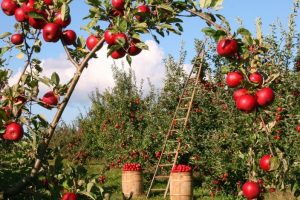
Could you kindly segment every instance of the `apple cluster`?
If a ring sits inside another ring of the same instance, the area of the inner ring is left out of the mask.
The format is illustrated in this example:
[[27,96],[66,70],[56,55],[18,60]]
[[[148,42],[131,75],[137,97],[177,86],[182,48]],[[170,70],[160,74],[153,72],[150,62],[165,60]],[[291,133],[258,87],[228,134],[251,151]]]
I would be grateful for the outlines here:
[[[254,110],[258,106],[264,107],[272,103],[275,97],[274,92],[270,87],[262,87],[264,80],[263,75],[257,71],[249,74],[250,75],[245,75],[240,71],[232,71],[227,74],[226,79],[227,86],[231,88],[235,88],[241,86],[246,79],[252,85],[259,88],[257,91],[252,91],[245,87],[241,87],[234,92],[233,96],[237,109],[248,113]],[[220,56],[226,57],[230,57],[238,55],[238,45],[235,39],[223,39],[218,42],[217,47],[217,51]]]
[[[57,42],[61,37],[68,46],[74,43],[76,39],[76,33],[72,30],[62,30],[65,28],[71,23],[71,17],[68,13],[64,17],[59,10],[53,8],[55,2],[52,0],[44,0],[40,2],[33,0],[28,0],[20,4],[14,0],[2,0],[1,7],[4,13],[9,16],[14,16],[16,21],[22,23],[26,23],[30,26],[35,29],[42,29],[43,37],[46,42]],[[16,33],[11,36],[11,42],[16,45],[22,44],[24,40],[24,34]]]
[[141,171],[142,169],[141,165],[137,163],[125,163],[123,166],[122,171]]
[[171,172],[173,173],[186,172],[191,172],[192,171],[192,167],[187,165],[179,164],[180,165],[176,165],[173,167]]

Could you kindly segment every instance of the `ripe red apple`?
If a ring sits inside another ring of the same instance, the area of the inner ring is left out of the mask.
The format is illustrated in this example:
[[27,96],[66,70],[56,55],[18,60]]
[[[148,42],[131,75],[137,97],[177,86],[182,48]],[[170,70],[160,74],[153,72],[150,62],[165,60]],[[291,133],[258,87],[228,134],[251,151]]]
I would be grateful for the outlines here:
[[118,59],[124,57],[126,55],[126,51],[125,50],[121,48],[121,49],[116,50],[111,53],[111,57],[114,59]]
[[62,33],[61,28],[58,24],[54,23],[49,23],[45,25],[43,29],[43,37],[46,42],[57,42],[59,40]]
[[251,82],[256,84],[261,85],[263,82],[263,77],[260,73],[256,72],[251,74],[250,73],[249,79]]
[[1,4],[1,7],[3,11],[6,15],[10,16],[14,15],[15,10],[19,7],[18,6],[15,0],[3,0]]
[[114,39],[114,43],[112,44],[117,44],[118,42],[119,41],[124,40],[126,45],[128,41],[126,34],[124,33],[115,33],[117,34],[113,34]]
[[38,10],[40,11],[34,11],[38,14],[42,15],[44,19],[30,17],[29,15],[28,21],[30,25],[31,26],[36,29],[43,29],[44,27],[47,23],[45,20],[48,18],[46,17],[48,17],[46,12],[44,11]]
[[104,34],[104,38],[107,44],[109,45],[113,45],[115,41],[114,36],[114,35],[110,30],[106,30]]
[[23,35],[21,34],[14,34],[10,37],[12,38],[10,39],[13,44],[15,45],[19,45],[23,43],[24,39]]
[[63,31],[62,35],[63,39],[66,44],[67,45],[71,45],[75,43],[77,37],[76,33],[72,30],[66,30],[64,31]]
[[7,125],[5,131],[3,135],[2,134],[3,139],[7,140],[16,141],[20,141],[18,140],[22,139],[24,132],[23,128],[19,123],[15,122],[11,122],[11,123]]
[[227,85],[230,87],[236,87],[241,84],[241,83],[243,80],[243,75],[238,71],[232,71],[234,72],[230,72],[227,74],[226,81]]
[[255,96],[248,94],[242,96],[237,99],[236,104],[237,109],[242,110],[240,111],[250,112],[254,110],[256,106],[256,100]]
[[136,45],[136,43],[140,43],[140,40],[133,38],[130,43],[128,50],[128,54],[132,56],[138,55],[142,50],[143,49],[138,48]]
[[115,9],[119,10],[123,10],[125,5],[125,0],[112,0],[111,3],[112,1],[112,5]]
[[260,160],[260,168],[265,171],[269,171],[270,169],[270,158],[273,156],[271,155],[264,155]]
[[269,104],[273,101],[275,97],[274,93],[272,89],[268,87],[266,87],[261,89],[256,92],[257,99],[257,103],[261,106],[265,106]]
[[16,12],[14,13],[16,21],[20,22],[24,22],[28,20],[28,16],[26,12],[25,12],[23,8],[18,8],[14,11]]
[[242,187],[242,191],[244,196],[248,199],[254,199],[259,197],[261,189],[260,188],[259,184],[255,182],[251,181],[247,181]]
[[232,39],[223,39],[219,41],[217,45],[217,52],[220,56],[229,57],[234,56],[238,51],[238,46],[236,40]]
[[241,89],[237,89],[233,94],[233,97],[234,101],[237,101],[238,98],[246,94],[248,94],[248,90],[244,88],[239,88]]
[[97,45],[100,40],[100,38],[93,35],[91,35],[87,38],[86,43],[87,48],[91,51],[96,45]]
[[111,15],[113,15],[115,17],[120,16],[124,16],[124,10],[118,10],[114,8],[112,8],[111,13],[110,11]]
[[161,152],[159,151],[155,153],[155,156],[158,160],[160,158],[161,154]]
[[300,125],[297,125],[296,128],[296,130],[299,134],[300,132]]
[[28,1],[27,1],[22,4],[22,8],[27,15],[28,15],[28,13],[36,11],[35,10],[34,6],[35,0],[30,0]]
[[71,16],[69,16],[65,17],[64,22],[62,19],[62,15],[59,11],[55,16],[54,21],[54,23],[60,25],[62,27],[67,27],[71,22]]
[[59,98],[57,94],[56,94],[52,91],[48,91],[47,94],[46,92],[42,98],[42,102],[47,106],[56,106],[58,104],[58,100]]
[[47,5],[53,5],[53,0],[44,0],[44,3]]
[[137,7],[137,13],[139,14],[134,17],[139,21],[143,21],[147,18],[145,17],[148,17],[150,13],[151,12],[149,7],[146,5],[141,5]]
[[77,195],[75,193],[69,192],[67,193],[66,193],[63,195],[62,200],[77,200]]

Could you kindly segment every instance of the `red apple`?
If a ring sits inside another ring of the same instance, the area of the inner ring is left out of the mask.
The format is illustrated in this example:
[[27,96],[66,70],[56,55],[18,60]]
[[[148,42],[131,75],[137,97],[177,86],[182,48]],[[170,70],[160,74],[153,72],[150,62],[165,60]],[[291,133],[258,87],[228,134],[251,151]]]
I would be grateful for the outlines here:
[[35,0],[30,0],[28,1],[27,1],[22,4],[22,8],[27,15],[28,15],[28,13],[36,11],[35,10],[34,6]]
[[115,42],[114,35],[110,30],[106,30],[104,34],[104,38],[107,44],[109,45],[113,45]]
[[260,168],[265,171],[269,171],[270,169],[270,158],[273,156],[271,155],[264,155],[260,160]]
[[61,28],[58,24],[54,23],[49,23],[45,25],[43,29],[43,37],[46,42],[57,42],[59,40],[62,33]]
[[238,51],[238,46],[236,40],[232,39],[223,39],[219,41],[217,45],[217,52],[220,56],[229,57],[234,56]]
[[114,8],[112,8],[111,13],[110,11],[111,15],[113,15],[115,17],[120,16],[124,16],[124,10],[118,10]]
[[112,1],[112,5],[115,9],[119,10],[123,10],[125,5],[125,0],[112,0],[111,3]]
[[226,82],[229,87],[236,87],[241,84],[241,83],[243,80],[243,75],[238,71],[233,71],[235,72],[230,72],[228,73],[226,78]]
[[296,128],[296,130],[299,134],[300,132],[300,125],[297,125]]
[[250,73],[249,79],[251,82],[256,84],[261,85],[263,82],[263,77],[260,73],[256,72],[251,74]]
[[22,34],[13,34],[11,37],[11,42],[15,45],[19,45],[23,43],[24,39]]
[[111,53],[111,57],[114,59],[118,59],[124,57],[126,55],[126,51],[125,50],[121,48],[121,49],[116,50]]
[[62,27],[67,27],[71,22],[71,16],[66,16],[63,22],[62,18],[62,14],[59,12],[55,15],[54,22],[54,23],[60,25]]
[[47,106],[56,106],[58,104],[58,100],[59,98],[57,94],[56,94],[52,91],[48,91],[47,94],[46,92],[42,98],[42,102]]
[[266,87],[261,89],[256,92],[257,100],[258,105],[263,106],[265,106],[269,104],[273,101],[275,97],[274,93],[272,89],[268,87]]
[[7,140],[16,141],[20,141],[18,140],[22,139],[24,132],[23,128],[19,123],[15,122],[11,122],[11,123],[7,125],[5,131],[3,135],[2,134],[3,139]]
[[25,12],[23,8],[18,8],[14,11],[16,12],[14,13],[16,21],[20,22],[24,22],[28,20],[28,16],[26,12]]
[[6,15],[10,16],[14,15],[15,10],[19,7],[18,6],[15,0],[3,0],[1,4],[1,7],[3,11]]
[[246,94],[248,94],[248,90],[244,88],[239,88],[241,89],[237,89],[233,94],[233,97],[234,101],[237,101],[238,98]]
[[138,55],[142,50],[143,49],[138,48],[136,45],[136,43],[140,43],[140,40],[133,38],[130,43],[128,50],[128,54],[132,56]]
[[112,44],[116,44],[122,40],[125,42],[126,45],[128,41],[126,34],[124,33],[117,33],[113,35],[114,39],[114,43]]
[[259,197],[261,189],[260,188],[259,184],[255,182],[251,181],[247,181],[242,187],[242,191],[244,196],[248,199],[254,199]]
[[69,192],[67,193],[66,193],[63,195],[62,200],[77,200],[77,195],[75,193]]
[[42,15],[43,17],[43,19],[30,17],[30,15],[28,21],[31,26],[36,29],[43,29],[46,24],[48,23],[46,21],[47,17],[48,17],[46,12],[44,11],[34,11],[38,14]]
[[64,31],[63,31],[62,35],[63,39],[66,44],[67,45],[71,45],[75,43],[77,37],[76,33],[72,30],[66,30]]
[[137,11],[138,15],[135,15],[135,18],[139,21],[143,21],[147,18],[145,17],[148,17],[150,13],[151,12],[149,7],[146,5],[141,5],[137,7]]
[[236,104],[237,109],[242,110],[240,111],[250,112],[254,110],[256,106],[256,100],[255,96],[248,94],[242,96],[237,99]]
[[91,51],[96,45],[97,45],[100,40],[100,38],[93,35],[91,35],[87,38],[86,43],[87,48]]
[[47,5],[53,5],[53,0],[44,0],[44,3]]
[[158,160],[161,156],[161,152],[159,151],[155,153],[155,156]]

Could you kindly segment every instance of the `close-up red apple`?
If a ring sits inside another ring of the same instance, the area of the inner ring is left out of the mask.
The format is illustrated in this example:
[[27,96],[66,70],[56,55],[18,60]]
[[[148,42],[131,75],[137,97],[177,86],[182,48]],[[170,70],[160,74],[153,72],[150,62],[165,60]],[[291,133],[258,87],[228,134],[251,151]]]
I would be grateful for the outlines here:
[[14,15],[15,11],[18,7],[17,3],[15,2],[17,1],[11,0],[3,0],[1,4],[1,7],[3,11],[6,15],[10,16]]
[[62,36],[64,41],[66,45],[71,45],[75,43],[77,37],[76,33],[72,30],[65,30],[64,32],[63,30]]
[[100,40],[100,38],[93,35],[91,35],[87,38],[86,43],[87,48],[91,51],[96,45],[97,45]]
[[137,7],[137,15],[135,15],[135,18],[139,21],[143,21],[149,16],[151,12],[149,7],[146,5],[141,5]]
[[62,18],[63,18],[61,13],[59,12],[55,15],[54,22],[54,23],[60,25],[62,27],[67,27],[71,22],[71,17],[70,15],[66,17],[65,17],[64,21]]
[[237,101],[238,98],[244,95],[249,93],[249,91],[248,90],[244,88],[239,88],[241,89],[237,89],[233,94],[233,97],[234,101]]
[[15,122],[12,122],[6,126],[4,134],[2,135],[3,139],[8,140],[14,141],[18,141],[22,139],[24,132],[23,128],[19,123]]
[[22,8],[26,14],[31,13],[29,12],[34,12],[35,10],[34,6],[35,0],[28,0],[30,1],[26,1],[22,4]]
[[237,99],[236,104],[237,109],[238,109],[242,111],[249,112],[253,111],[256,107],[256,97],[252,95],[248,94],[246,94],[242,96]]
[[256,92],[257,100],[258,105],[262,106],[266,106],[271,103],[274,99],[275,97],[274,93],[272,89],[268,87],[266,87],[261,89]]
[[256,72],[251,74],[250,73],[249,79],[251,82],[256,84],[261,85],[263,82],[263,77],[260,73]]
[[24,39],[23,35],[18,33],[17,34],[13,34],[11,37],[11,42],[15,45],[19,45],[23,43]]
[[43,96],[41,101],[47,106],[56,106],[58,104],[59,98],[57,94],[56,94],[52,91],[48,91],[48,92],[43,95],[45,96]]
[[112,30],[107,30],[104,32],[104,36],[105,42],[109,45],[113,45],[115,41],[114,38],[114,34],[110,31]]
[[128,54],[132,56],[138,55],[142,50],[143,49],[141,49],[136,46],[137,43],[140,43],[140,40],[133,38],[130,43],[128,50]]
[[20,22],[24,22],[28,20],[28,16],[26,12],[25,12],[23,8],[18,8],[14,11],[16,12],[14,13],[16,21]]
[[114,39],[114,43],[112,44],[116,44],[122,40],[123,40],[126,45],[128,41],[127,35],[124,33],[117,33],[113,35]]
[[69,192],[67,193],[66,193],[63,195],[62,200],[77,200],[77,195],[75,193]]
[[44,17],[43,18],[43,19],[31,17],[29,15],[28,21],[30,26],[36,29],[43,29],[44,27],[47,23],[46,21],[47,17],[47,13],[44,11],[38,10],[40,11],[34,11],[38,14]]
[[229,57],[234,56],[238,51],[238,45],[236,41],[237,40],[231,39],[222,39],[218,42],[217,47],[217,52],[220,56]]
[[260,168],[265,171],[269,171],[270,169],[271,164],[270,163],[270,158],[273,156],[271,155],[264,155],[260,160]]
[[242,186],[242,190],[244,197],[245,197],[250,200],[251,199],[255,199],[259,197],[261,189],[258,183],[252,181],[248,181]]
[[57,42],[60,38],[62,33],[61,28],[58,24],[54,23],[49,23],[45,25],[43,29],[43,37],[46,42]]
[[300,125],[297,125],[296,128],[295,128],[298,133],[300,133]]
[[123,49],[120,49],[116,50],[111,53],[111,57],[114,59],[118,59],[124,57],[126,55],[126,51]]
[[232,71],[234,72],[229,72],[227,75],[226,80],[226,84],[227,82],[228,87],[236,87],[240,85],[242,83],[243,79],[243,74],[242,76],[241,72],[237,71]]
[[112,0],[111,2],[113,7],[118,10],[124,10],[125,2],[126,4],[125,0]]

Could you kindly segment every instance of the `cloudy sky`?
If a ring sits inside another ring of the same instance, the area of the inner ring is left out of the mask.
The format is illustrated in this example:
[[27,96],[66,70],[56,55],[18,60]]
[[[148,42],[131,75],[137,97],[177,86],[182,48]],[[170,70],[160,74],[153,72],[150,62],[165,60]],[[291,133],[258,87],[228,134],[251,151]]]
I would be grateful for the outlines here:
[[[180,36],[174,35],[162,39],[159,45],[153,41],[149,35],[145,35],[142,39],[149,45],[149,51],[144,51],[133,59],[132,67],[136,72],[138,83],[140,79],[150,77],[152,82],[159,88],[162,84],[162,80],[164,72],[163,65],[163,60],[168,54],[172,54],[176,58],[178,54],[182,40],[185,44],[185,48],[188,52],[187,63],[187,67],[190,60],[195,54],[193,43],[195,38],[202,38],[203,36],[200,30],[206,25],[201,20],[197,19],[186,18],[184,21],[184,28],[185,32]],[[292,4],[293,0],[256,0],[248,1],[224,0],[224,8],[218,12],[227,17],[228,21],[233,25],[232,29],[235,30],[237,26],[236,17],[240,16],[244,21],[244,25],[254,33],[255,27],[255,18],[262,17],[264,33],[268,33],[269,24],[279,19],[283,22],[285,27]],[[96,88],[99,88],[101,92],[106,88],[111,87],[113,83],[111,68],[114,60],[106,57],[106,45],[97,54],[99,58],[91,60],[88,69],[85,70],[73,95],[67,109],[63,115],[63,119],[69,122],[79,114],[80,110],[84,112],[88,108],[89,104],[88,94]],[[74,72],[74,68],[66,59],[63,49],[60,44],[46,43],[39,57],[43,62],[44,74],[49,76],[55,71],[59,74],[62,81],[66,81],[70,79]],[[73,1],[71,7],[72,23],[68,28],[76,30],[77,35],[82,35],[86,38],[88,34],[79,29],[81,26],[88,22],[81,19],[87,15],[88,7],[81,1]],[[0,11],[0,34],[6,31],[13,32],[13,28],[14,20],[4,15]],[[11,65],[14,72],[11,82],[15,81],[20,73],[22,60],[15,59]],[[42,112],[49,120],[53,116],[53,112],[49,112],[44,109],[37,109],[38,112]],[[116,60],[117,65],[120,66],[122,61],[126,64],[125,60]],[[47,89],[43,87],[41,93],[46,91]],[[81,11],[86,10],[86,12]]]

